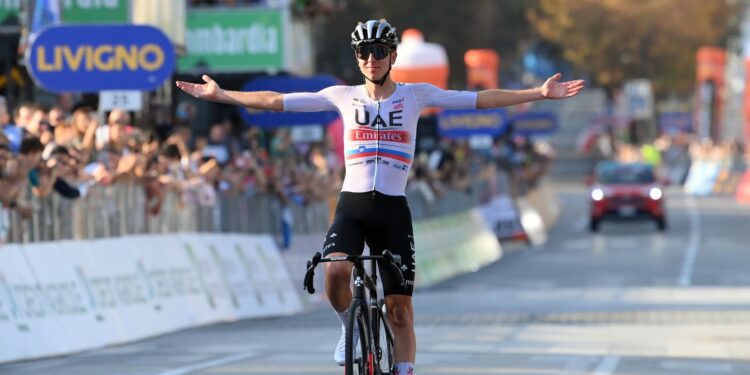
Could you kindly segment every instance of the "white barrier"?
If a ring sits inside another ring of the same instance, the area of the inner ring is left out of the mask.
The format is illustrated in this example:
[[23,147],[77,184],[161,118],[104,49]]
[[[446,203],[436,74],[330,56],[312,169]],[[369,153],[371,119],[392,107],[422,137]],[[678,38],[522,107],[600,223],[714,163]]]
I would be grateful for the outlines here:
[[479,209],[475,208],[466,212],[422,221],[414,223],[414,230],[416,246],[416,287],[426,287],[459,275],[475,271],[495,261],[499,260],[502,256],[502,248],[493,231],[488,225]]
[[268,235],[177,234],[133,236],[97,240],[9,245],[0,246],[0,363],[70,353],[144,338],[198,325],[245,318],[299,313],[302,309],[299,297],[273,239]]

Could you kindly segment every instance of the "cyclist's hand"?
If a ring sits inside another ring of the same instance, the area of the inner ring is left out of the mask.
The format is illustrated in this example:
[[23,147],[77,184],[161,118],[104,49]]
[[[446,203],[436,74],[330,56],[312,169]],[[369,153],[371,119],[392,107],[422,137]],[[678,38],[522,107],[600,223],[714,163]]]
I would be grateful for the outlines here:
[[584,80],[578,80],[559,82],[563,74],[557,73],[545,81],[541,88],[543,97],[547,99],[560,99],[570,97],[576,95],[584,86]]
[[176,86],[193,97],[209,100],[216,100],[221,90],[219,86],[212,78],[207,75],[203,75],[202,78],[205,83],[203,84],[199,84],[182,81],[176,81]]

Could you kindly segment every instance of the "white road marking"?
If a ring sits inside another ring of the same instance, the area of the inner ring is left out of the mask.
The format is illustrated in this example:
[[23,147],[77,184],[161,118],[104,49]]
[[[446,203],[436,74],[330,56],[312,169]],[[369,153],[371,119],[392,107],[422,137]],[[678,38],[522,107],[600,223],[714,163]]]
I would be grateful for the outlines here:
[[248,358],[258,355],[254,351],[249,353],[241,353],[217,359],[198,363],[191,365],[169,370],[164,372],[161,372],[155,375],[182,375],[209,368],[214,367]]
[[686,195],[685,198],[690,220],[690,236],[688,242],[686,254],[684,260],[678,281],[678,286],[686,287],[691,285],[694,268],[700,247],[701,237],[701,225],[700,216],[698,212],[696,202],[694,197],[690,195]]
[[661,361],[661,368],[671,370],[687,370],[693,372],[698,372],[703,373],[707,372],[718,373],[727,373],[733,371],[733,366],[729,363],[703,363],[692,361]]
[[620,357],[614,356],[605,356],[602,360],[594,370],[591,375],[612,375],[618,366],[620,361]]

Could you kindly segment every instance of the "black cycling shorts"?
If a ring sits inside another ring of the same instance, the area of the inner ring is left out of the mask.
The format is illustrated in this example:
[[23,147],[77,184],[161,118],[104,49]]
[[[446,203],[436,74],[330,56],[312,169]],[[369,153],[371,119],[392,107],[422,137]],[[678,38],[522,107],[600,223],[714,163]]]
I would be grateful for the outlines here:
[[385,295],[412,295],[415,276],[415,253],[411,213],[405,196],[393,196],[375,192],[358,193],[341,192],[338,201],[333,222],[327,234],[324,244],[324,256],[338,252],[350,255],[362,255],[366,243],[370,250],[370,255],[379,255],[386,249],[401,257],[402,272],[406,284],[404,288],[400,286],[389,267],[379,262],[378,266],[382,281]]

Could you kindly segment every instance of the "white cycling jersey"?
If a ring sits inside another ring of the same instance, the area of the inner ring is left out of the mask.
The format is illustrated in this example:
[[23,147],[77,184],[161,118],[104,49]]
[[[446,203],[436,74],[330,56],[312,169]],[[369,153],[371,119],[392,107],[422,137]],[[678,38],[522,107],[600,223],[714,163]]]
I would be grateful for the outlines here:
[[284,111],[307,112],[337,110],[344,121],[344,143],[346,170],[342,191],[353,192],[368,192],[373,190],[389,195],[405,195],[405,189],[415,150],[417,130],[417,121],[422,110],[426,107],[439,107],[449,109],[475,109],[477,96],[476,92],[444,90],[430,84],[421,83],[409,84],[399,83],[391,96],[381,101],[376,101],[369,98],[365,85],[353,86],[332,86],[315,93],[292,93],[283,95]]

